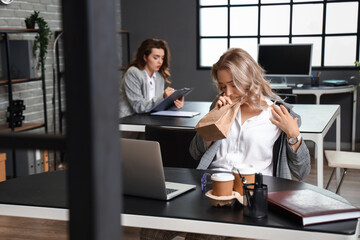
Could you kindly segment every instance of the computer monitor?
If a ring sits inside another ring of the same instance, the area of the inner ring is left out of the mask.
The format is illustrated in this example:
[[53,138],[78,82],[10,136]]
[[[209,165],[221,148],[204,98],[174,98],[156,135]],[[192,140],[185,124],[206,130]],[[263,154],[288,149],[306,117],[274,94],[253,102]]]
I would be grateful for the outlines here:
[[258,62],[265,71],[265,76],[270,77],[282,77],[284,80],[287,77],[307,77],[311,76],[312,58],[312,44],[258,44]]

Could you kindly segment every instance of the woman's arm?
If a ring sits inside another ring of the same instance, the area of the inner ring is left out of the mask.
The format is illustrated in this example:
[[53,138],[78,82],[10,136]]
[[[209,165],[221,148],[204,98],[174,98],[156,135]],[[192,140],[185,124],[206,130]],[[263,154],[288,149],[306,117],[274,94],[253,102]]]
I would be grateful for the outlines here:
[[[287,135],[287,139],[291,138],[292,137],[297,137],[300,133],[299,127],[297,123],[298,119],[297,117],[293,118],[285,107],[284,105],[280,105],[280,107],[274,104],[273,105],[272,113],[274,118],[270,118],[270,121],[275,125],[281,129]],[[296,152],[298,149],[302,141],[302,139],[296,143],[289,146]]]
[[190,143],[189,150],[190,155],[196,160],[199,161],[207,149],[207,147],[203,138],[197,133],[196,133],[194,137]]
[[[283,153],[281,157],[283,164],[287,164],[293,176],[300,180],[304,180],[311,170],[310,155],[309,151],[305,143],[302,139],[295,144],[291,146],[288,142],[288,138],[291,136],[296,136],[300,133],[299,128],[301,121],[300,116],[293,112],[289,105],[287,109],[284,105],[279,106],[273,106],[273,110],[277,113],[273,116],[279,119],[279,121],[274,119],[273,120],[278,122],[278,127],[282,129],[285,134],[282,146],[286,148],[286,151],[282,151]],[[270,119],[274,124],[274,122]]]
[[301,142],[296,152],[287,144],[286,143],[287,151],[287,162],[292,173],[297,179],[301,180],[305,179],[308,175],[311,169],[310,153],[304,141],[301,141]]
[[[197,132],[190,144],[189,151],[191,156],[196,160],[200,160],[203,155],[213,142],[211,141],[205,141]],[[217,106],[217,104],[219,100],[219,96],[217,96],[213,101],[211,105],[209,110],[210,110]]]
[[[146,88],[144,85],[146,82],[146,75],[144,75],[142,71],[134,67],[128,69],[123,78],[124,84],[125,93],[130,105],[136,113],[141,113],[148,112],[163,99],[162,95],[153,97],[155,98],[148,100],[146,98]],[[156,84],[165,84],[159,80]],[[164,88],[162,85],[162,89]]]

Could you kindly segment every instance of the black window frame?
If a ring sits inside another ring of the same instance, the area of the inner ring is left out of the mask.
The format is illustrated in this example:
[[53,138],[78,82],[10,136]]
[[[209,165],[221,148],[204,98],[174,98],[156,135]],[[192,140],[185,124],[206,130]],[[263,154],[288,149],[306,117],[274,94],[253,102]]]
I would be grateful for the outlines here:
[[[322,44],[321,45],[321,66],[312,67],[312,70],[316,71],[325,70],[355,70],[359,68],[354,64],[354,66],[324,66],[325,44],[325,37],[342,36],[356,36],[356,59],[353,61],[359,61],[359,57],[360,23],[359,21],[360,17],[360,0],[317,0],[306,2],[294,2],[291,0],[287,3],[263,3],[259,0],[257,4],[230,4],[230,0],[227,0],[227,5],[218,5],[200,6],[200,0],[198,0],[197,3],[197,70],[208,70],[212,68],[209,66],[200,66],[201,58],[200,60],[201,53],[200,51],[201,47],[200,43],[202,39],[215,39],[220,38],[222,39],[227,38],[227,48],[231,47],[230,46],[230,39],[243,38],[257,38],[257,43],[259,44],[261,38],[268,38],[281,37],[279,38],[289,37],[291,44],[293,37],[321,37]],[[343,3],[346,2],[358,2],[358,8],[357,31],[356,33],[327,34],[325,33],[326,27],[326,9],[327,3]],[[304,5],[306,4],[323,4],[323,19],[322,34],[292,34],[292,25],[293,5]],[[290,24],[289,35],[266,35],[264,36],[260,34],[261,27],[260,16],[261,6],[274,6],[277,5],[290,5]],[[258,31],[257,35],[235,36],[230,36],[230,11],[231,7],[252,7],[257,6],[259,11],[258,18]],[[200,36],[200,12],[202,8],[213,8],[216,7],[216,8],[223,7],[227,7],[228,14],[227,21],[228,21],[227,34],[226,36]]]

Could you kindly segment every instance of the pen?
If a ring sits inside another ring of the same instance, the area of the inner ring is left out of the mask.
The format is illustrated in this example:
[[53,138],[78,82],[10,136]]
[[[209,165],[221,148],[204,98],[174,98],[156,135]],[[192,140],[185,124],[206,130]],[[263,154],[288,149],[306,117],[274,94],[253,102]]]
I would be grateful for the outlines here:
[[317,77],[318,79],[320,77],[321,73],[322,72],[318,72]]

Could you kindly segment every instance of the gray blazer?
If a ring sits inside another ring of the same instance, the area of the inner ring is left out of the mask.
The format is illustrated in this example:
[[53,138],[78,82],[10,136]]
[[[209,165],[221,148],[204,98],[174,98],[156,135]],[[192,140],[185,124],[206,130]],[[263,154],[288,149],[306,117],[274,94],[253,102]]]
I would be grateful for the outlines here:
[[[274,145],[273,152],[273,176],[289,179],[291,179],[291,174],[300,180],[304,179],[309,173],[311,168],[310,163],[310,155],[307,146],[303,140],[296,153],[288,143],[286,134],[283,131]],[[208,169],[211,163],[215,158],[216,154],[220,147],[221,140],[216,141],[208,148],[207,148],[203,139],[197,132],[190,144],[189,150],[191,155],[194,159],[199,161],[198,169]],[[293,117],[298,117],[298,121],[299,127],[301,124],[301,117],[292,111],[292,106],[286,103],[281,102],[289,111]]]
[[147,100],[148,96],[148,90],[147,77],[145,72],[141,70],[136,67],[132,66],[125,72],[121,82],[120,91],[120,118],[131,115],[137,113],[144,113],[148,112],[161,101],[163,100],[163,95],[165,83],[164,78],[158,72],[154,72],[155,76],[155,97],[150,100]]

